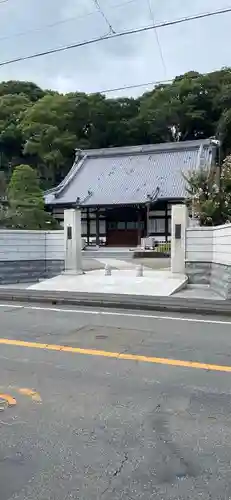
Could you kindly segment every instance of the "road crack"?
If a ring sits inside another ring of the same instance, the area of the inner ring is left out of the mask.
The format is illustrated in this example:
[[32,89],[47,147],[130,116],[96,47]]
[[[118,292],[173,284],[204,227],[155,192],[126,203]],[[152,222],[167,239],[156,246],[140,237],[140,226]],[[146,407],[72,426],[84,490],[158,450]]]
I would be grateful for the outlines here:
[[122,459],[120,464],[117,468],[113,473],[109,481],[108,485],[103,491],[101,494],[101,499],[103,496],[109,489],[112,484],[113,480],[121,473],[125,465],[128,460],[128,454],[125,454],[124,458]]
[[122,471],[123,468],[125,464],[128,460],[128,456],[126,453],[124,458],[121,462],[120,466],[114,471],[113,476],[114,477],[118,476]]

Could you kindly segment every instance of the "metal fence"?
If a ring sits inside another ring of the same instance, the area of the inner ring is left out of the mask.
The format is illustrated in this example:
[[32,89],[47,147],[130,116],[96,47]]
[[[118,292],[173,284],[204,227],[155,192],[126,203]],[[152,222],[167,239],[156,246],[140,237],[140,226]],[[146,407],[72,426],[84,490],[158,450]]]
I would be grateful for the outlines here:
[[167,242],[163,243],[159,243],[155,246],[154,251],[154,252],[162,254],[169,255],[170,257],[171,251],[171,242]]

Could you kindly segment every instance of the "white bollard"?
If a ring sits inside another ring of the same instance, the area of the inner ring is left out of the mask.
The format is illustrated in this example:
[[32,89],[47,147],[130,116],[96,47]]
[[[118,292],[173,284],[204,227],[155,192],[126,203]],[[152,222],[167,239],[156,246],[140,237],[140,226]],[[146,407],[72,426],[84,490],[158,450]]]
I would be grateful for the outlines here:
[[143,277],[143,265],[141,264],[137,266],[136,271],[136,276],[139,277]]
[[108,264],[106,264],[105,267],[105,276],[111,276],[112,272],[111,271],[111,266]]

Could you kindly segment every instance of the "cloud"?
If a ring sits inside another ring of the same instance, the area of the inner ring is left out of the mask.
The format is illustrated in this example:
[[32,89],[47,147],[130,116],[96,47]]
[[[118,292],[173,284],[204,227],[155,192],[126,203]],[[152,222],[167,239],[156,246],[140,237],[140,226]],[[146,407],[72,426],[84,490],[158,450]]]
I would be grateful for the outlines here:
[[[210,71],[225,66],[231,65],[231,59],[229,47],[229,37],[231,14],[220,16],[161,29],[158,32],[167,72],[167,76],[164,70],[154,31],[97,43],[97,44],[7,66],[0,67],[0,80],[15,79],[32,80],[44,88],[53,88],[63,92],[79,90],[89,92],[139,83],[170,78],[189,70]],[[109,29],[107,24],[101,13],[97,9],[94,0],[54,0],[44,1],[20,0],[20,2],[9,0],[0,6],[0,60],[2,61],[55,47],[104,35]],[[152,22],[147,0],[98,0],[104,12],[116,32],[148,25]],[[169,20],[218,8],[217,0],[195,0],[191,3],[180,0],[150,0],[155,21]],[[136,95],[147,89],[121,92],[117,95]],[[219,0],[219,8],[226,7],[226,0]]]

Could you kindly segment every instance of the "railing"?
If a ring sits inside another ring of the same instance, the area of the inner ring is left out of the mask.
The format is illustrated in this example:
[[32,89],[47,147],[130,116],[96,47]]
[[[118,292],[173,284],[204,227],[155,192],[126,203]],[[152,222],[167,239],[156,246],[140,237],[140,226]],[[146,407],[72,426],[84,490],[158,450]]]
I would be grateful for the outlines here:
[[163,243],[157,243],[157,244],[154,249],[154,252],[162,254],[165,254],[170,255],[171,253],[171,242],[167,242]]
[[154,252],[157,253],[168,255],[170,255],[171,251],[171,242],[158,242],[155,237],[149,236],[151,237],[142,238],[141,241],[141,249],[145,250],[149,250]]

